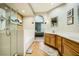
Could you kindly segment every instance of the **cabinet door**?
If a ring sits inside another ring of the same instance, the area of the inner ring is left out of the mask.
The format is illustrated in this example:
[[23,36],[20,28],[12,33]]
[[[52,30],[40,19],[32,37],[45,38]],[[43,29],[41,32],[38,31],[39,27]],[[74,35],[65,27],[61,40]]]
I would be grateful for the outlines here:
[[50,45],[54,47],[55,47],[55,35],[51,34],[50,37]]
[[62,53],[62,47],[63,49],[62,42],[62,38],[60,36],[56,36],[56,47],[59,51],[60,52]]
[[66,41],[63,43],[65,43],[78,53],[79,53],[79,43],[78,43],[67,39],[63,41]]
[[50,35],[49,34],[45,34],[45,42],[46,44],[50,44]]
[[75,53],[75,50],[74,50],[65,44],[64,45],[64,54],[62,55],[67,56],[79,56],[79,55],[76,51]]
[[[63,45],[64,45],[64,54],[63,55],[65,55],[65,56],[79,56],[79,53],[78,53],[79,49],[78,48],[79,46],[77,45],[78,47],[76,47],[76,43],[74,43],[71,41],[67,39],[63,39],[64,41],[63,41]],[[72,43],[73,43],[73,44]],[[77,49],[78,49],[78,50]]]

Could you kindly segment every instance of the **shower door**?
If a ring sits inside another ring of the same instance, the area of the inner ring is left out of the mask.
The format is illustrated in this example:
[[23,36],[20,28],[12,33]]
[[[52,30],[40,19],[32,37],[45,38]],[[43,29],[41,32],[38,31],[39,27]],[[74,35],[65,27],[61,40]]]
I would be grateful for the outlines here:
[[11,52],[11,56],[15,55],[17,52],[17,25],[15,24],[10,23],[10,29],[11,35],[10,36],[11,48],[10,46]]
[[[10,42],[11,44],[10,40],[10,36],[11,32],[10,34],[9,24],[7,19],[3,18],[0,18],[0,20],[2,19],[2,21],[0,21],[0,51],[0,56],[10,56],[11,53],[10,52],[11,48],[10,50]],[[8,25],[7,26],[7,24],[8,24]]]

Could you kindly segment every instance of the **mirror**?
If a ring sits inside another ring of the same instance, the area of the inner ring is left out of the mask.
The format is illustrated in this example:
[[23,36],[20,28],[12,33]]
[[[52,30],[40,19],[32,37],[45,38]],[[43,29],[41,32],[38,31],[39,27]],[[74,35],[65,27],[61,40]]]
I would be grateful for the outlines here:
[[57,26],[58,25],[58,21],[57,18],[59,17],[53,17],[55,18],[51,18],[51,22],[52,26]]

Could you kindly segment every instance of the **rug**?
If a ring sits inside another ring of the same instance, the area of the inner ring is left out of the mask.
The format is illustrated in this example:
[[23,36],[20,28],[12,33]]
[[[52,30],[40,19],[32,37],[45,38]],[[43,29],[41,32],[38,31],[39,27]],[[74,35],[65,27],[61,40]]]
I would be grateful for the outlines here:
[[32,48],[29,48],[26,52],[27,54],[31,54],[32,52]]
[[50,56],[59,56],[59,55],[58,51],[46,45],[42,42],[40,42],[39,46],[40,44],[40,49],[46,53]]

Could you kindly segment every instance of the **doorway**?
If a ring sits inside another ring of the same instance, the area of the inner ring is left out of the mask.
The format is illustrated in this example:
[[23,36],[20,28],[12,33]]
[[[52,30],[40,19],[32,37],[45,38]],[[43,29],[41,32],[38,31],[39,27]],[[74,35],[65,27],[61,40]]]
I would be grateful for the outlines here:
[[36,40],[43,40],[44,34],[44,20],[43,16],[39,15],[40,16],[36,16],[35,19],[35,36]]

